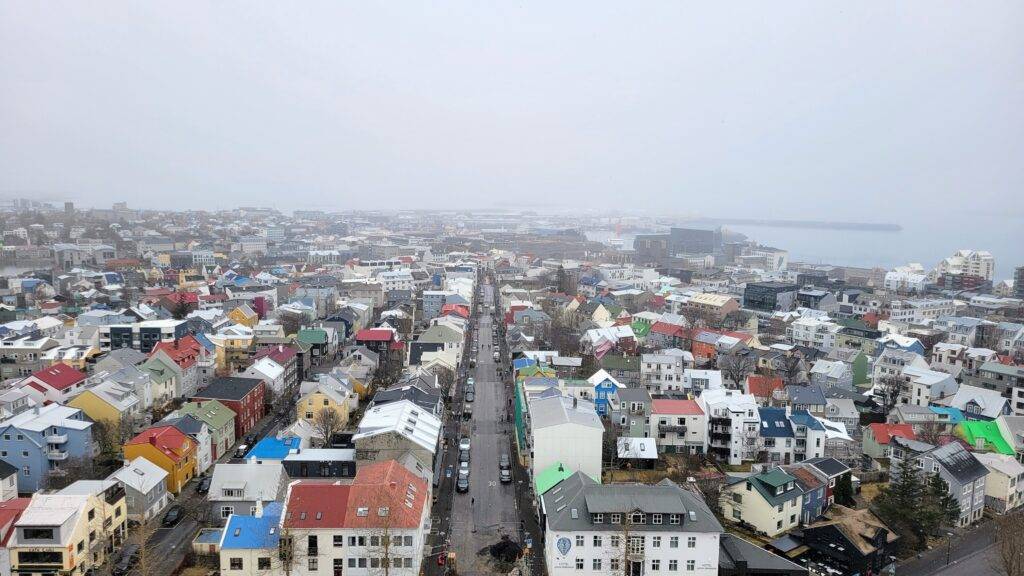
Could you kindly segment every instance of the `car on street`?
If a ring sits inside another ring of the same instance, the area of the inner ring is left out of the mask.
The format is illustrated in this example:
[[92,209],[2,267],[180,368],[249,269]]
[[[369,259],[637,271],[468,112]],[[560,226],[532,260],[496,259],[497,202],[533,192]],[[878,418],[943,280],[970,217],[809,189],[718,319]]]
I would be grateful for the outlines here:
[[249,446],[248,444],[241,444],[236,448],[234,456],[236,458],[244,458],[246,453],[248,452]]
[[500,355],[499,352],[495,351],[492,356],[493,356],[494,361],[498,361],[500,359]]
[[510,459],[508,454],[501,454],[499,461],[499,468],[502,470],[510,470]]
[[465,476],[468,477],[470,472],[469,466],[469,462],[461,462],[459,468],[459,476],[461,477]]
[[452,465],[448,465],[445,470],[445,477],[450,479],[453,475],[454,469]]
[[502,469],[500,472],[500,479],[501,483],[510,483],[512,480],[511,472],[507,469]]
[[197,493],[202,495],[208,493],[212,482],[212,476],[206,476],[201,478],[198,484],[197,489]]
[[469,377],[468,379],[467,377],[466,384],[467,386],[471,387],[475,385],[475,381],[473,377]]
[[125,576],[130,573],[138,559],[140,549],[139,544],[129,543],[125,545],[112,568],[112,572],[113,576]]
[[470,403],[474,402],[475,398],[475,393],[472,391],[467,391],[465,397],[465,401],[469,403]]
[[175,505],[170,508],[164,516],[161,523],[165,527],[171,527],[177,525],[181,520],[183,513],[182,507],[178,505]]
[[467,464],[470,460],[470,452],[467,448],[466,450],[460,450],[459,458],[459,462],[461,463],[466,462]]
[[470,450],[471,444],[471,439],[467,436],[462,436],[459,441],[459,450]]
[[469,482],[468,477],[464,477],[460,476],[461,477],[457,480],[456,487],[457,492],[462,493],[467,493],[469,489]]

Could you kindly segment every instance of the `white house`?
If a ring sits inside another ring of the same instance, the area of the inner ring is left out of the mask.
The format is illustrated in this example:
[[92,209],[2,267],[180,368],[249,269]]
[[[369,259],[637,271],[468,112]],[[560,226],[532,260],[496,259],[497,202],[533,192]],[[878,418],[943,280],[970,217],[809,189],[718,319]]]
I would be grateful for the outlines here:
[[536,475],[555,463],[561,463],[566,470],[580,471],[592,478],[600,480],[602,463],[602,442],[604,427],[597,414],[593,403],[579,398],[552,395],[531,400],[528,407],[530,423],[531,455],[532,470],[536,480]]

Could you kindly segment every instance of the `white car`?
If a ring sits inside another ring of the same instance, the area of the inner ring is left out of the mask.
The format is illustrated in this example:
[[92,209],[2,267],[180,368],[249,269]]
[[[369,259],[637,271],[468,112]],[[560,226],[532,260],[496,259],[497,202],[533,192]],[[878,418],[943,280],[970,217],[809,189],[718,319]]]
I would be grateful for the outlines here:
[[462,476],[468,476],[469,474],[469,463],[467,462],[461,462],[459,468],[459,475]]
[[462,437],[459,442],[459,450],[470,450],[471,442],[470,437]]

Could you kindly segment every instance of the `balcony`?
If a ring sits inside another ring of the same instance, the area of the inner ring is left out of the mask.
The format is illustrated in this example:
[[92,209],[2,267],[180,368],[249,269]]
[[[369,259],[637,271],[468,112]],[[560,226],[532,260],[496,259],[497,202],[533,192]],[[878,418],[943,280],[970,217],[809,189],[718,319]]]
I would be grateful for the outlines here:
[[670,433],[672,432],[684,434],[687,432],[687,427],[684,425],[674,425],[666,424],[664,425],[659,425],[658,430],[661,432]]
[[49,444],[65,444],[68,440],[68,434],[56,434],[54,435],[49,435],[45,437],[45,441]]
[[62,461],[67,460],[69,455],[67,451],[57,450],[47,450],[46,453],[47,458],[52,461]]

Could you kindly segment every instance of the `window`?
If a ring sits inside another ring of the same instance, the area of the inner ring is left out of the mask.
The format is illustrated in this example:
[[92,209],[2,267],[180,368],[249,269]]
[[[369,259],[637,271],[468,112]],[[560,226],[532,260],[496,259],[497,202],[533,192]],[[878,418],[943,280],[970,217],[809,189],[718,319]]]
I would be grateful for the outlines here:
[[371,557],[370,560],[370,568],[379,568],[380,566],[380,558],[376,557]]
[[578,570],[583,570],[584,568],[584,560],[581,558],[576,558],[575,561],[575,569]]
[[691,536],[687,538],[687,548],[688,548],[692,549],[696,547],[696,538],[695,536]]
[[243,559],[239,557],[232,557],[229,561],[229,566],[230,570],[243,570]]
[[611,558],[609,563],[610,565],[610,569],[613,573],[620,570],[620,558]]
[[92,509],[88,511],[88,520],[92,521],[95,517],[95,509]]
[[671,571],[677,571],[678,569],[678,560],[669,560],[668,565],[668,570]]
[[687,560],[686,565],[686,570],[689,571],[694,571],[695,569],[695,560]]
[[652,524],[658,525],[662,524],[662,514],[657,513],[652,515]]
[[651,569],[652,571],[656,571],[660,570],[660,559],[652,559],[651,562]]
[[31,528],[27,527],[22,529],[22,535],[25,540],[49,540],[54,538],[54,530],[51,528]]
[[380,544],[380,537],[378,536],[370,536],[370,546],[373,547],[378,547]]
[[602,513],[595,513],[597,514],[592,514],[592,523],[596,524],[600,524],[603,523],[604,518]]
[[348,567],[351,568],[355,568],[356,566],[356,559],[354,558],[348,558]]
[[259,570],[269,570],[271,567],[271,559],[268,557],[260,557],[256,560],[258,561],[258,566],[257,566]]
[[359,568],[366,568],[367,566],[367,559],[364,557],[360,558],[359,557],[357,563]]
[[680,522],[680,518],[679,514],[671,514],[670,517],[670,521],[669,523],[673,525],[678,525]]
[[585,543],[585,536],[581,535],[576,535],[575,538],[575,543],[577,547],[583,547]]
[[317,571],[318,569],[318,558],[313,557],[308,559],[308,570],[311,571]]
[[610,516],[610,520],[611,524],[620,524],[621,522],[621,514],[617,513],[612,513]]
[[610,546],[613,548],[618,548],[620,545],[620,537],[617,535],[614,535],[610,536]]
[[221,518],[224,519],[228,518],[232,513],[233,515],[234,510],[233,506],[221,506]]
[[413,546],[413,537],[409,535],[403,537],[404,543],[405,546],[409,546],[409,547]]
[[645,514],[641,512],[635,512],[630,514],[630,518],[629,519],[631,524],[639,525],[640,524],[645,524],[646,520]]
[[735,519],[742,519],[741,512],[737,509],[733,509],[732,513],[732,517]]
[[336,547],[342,547],[343,545],[344,540],[344,536],[340,535],[334,535],[333,538],[333,546]]
[[679,537],[677,536],[671,536],[669,542],[669,547],[672,548],[678,548],[679,546]]
[[742,503],[742,494],[737,493],[733,493],[732,496],[732,501],[735,503]]
[[602,541],[602,536],[598,535],[594,535],[593,538],[593,546],[596,548],[602,547],[603,542]]
[[653,547],[657,548],[661,546],[661,536],[653,536],[652,539],[652,547]]
[[596,571],[600,571],[602,568],[602,560],[597,558],[595,558],[592,562],[592,570]]

